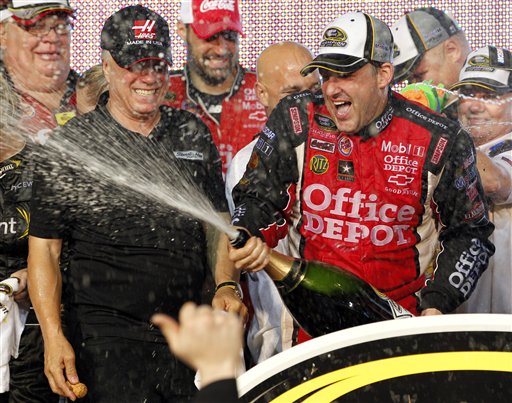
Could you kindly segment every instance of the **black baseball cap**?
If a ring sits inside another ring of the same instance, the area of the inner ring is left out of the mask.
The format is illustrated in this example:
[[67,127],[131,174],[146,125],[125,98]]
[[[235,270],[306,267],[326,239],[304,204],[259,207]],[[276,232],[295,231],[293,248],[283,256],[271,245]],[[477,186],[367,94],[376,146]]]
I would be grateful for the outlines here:
[[169,27],[165,19],[155,12],[141,5],[127,7],[120,10],[111,15],[106,21],[101,32],[101,48],[108,51],[119,66],[127,68],[136,63],[147,60],[162,60],[171,67],[172,61],[170,45]]

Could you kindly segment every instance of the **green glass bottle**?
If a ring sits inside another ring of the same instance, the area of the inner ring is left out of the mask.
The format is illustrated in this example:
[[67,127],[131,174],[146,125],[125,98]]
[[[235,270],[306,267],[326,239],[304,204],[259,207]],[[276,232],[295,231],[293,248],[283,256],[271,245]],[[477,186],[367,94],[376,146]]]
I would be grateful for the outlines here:
[[[270,261],[265,270],[276,284],[284,302],[295,319],[306,332],[315,337],[351,327],[391,319],[413,317],[411,313],[375,289],[368,283],[347,271],[324,263],[293,258],[273,251],[270,255]],[[245,233],[231,243],[236,247],[242,247],[249,237]]]

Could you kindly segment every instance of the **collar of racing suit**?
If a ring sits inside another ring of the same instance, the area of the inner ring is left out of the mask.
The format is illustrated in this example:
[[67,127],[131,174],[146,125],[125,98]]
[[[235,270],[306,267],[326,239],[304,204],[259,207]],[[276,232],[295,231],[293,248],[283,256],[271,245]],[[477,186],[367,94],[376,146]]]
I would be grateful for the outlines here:
[[394,97],[390,89],[387,103],[382,113],[368,125],[362,129],[357,135],[361,137],[363,141],[365,141],[373,137],[375,137],[387,127],[390,123],[394,115],[394,110],[393,103]]

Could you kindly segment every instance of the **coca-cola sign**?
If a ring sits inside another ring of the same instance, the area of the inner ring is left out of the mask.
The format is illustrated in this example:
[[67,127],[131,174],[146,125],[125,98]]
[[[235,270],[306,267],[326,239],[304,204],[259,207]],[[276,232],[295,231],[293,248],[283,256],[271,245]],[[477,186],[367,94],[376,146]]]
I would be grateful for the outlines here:
[[200,6],[200,10],[201,12],[205,12],[217,10],[228,10],[234,12],[235,10],[235,0],[203,0]]

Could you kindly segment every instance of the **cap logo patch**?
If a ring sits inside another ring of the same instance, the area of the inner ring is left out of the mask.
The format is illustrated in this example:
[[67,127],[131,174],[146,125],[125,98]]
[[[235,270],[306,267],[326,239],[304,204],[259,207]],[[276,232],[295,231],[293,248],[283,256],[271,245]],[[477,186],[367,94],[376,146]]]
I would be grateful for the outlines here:
[[235,10],[235,0],[205,0],[201,3],[200,7],[200,11],[204,13],[205,12],[217,10],[228,10],[234,12]]
[[489,64],[489,59],[487,56],[483,55],[477,55],[473,57],[468,61],[468,64],[472,66],[483,67],[489,67],[490,63]]
[[152,40],[156,38],[156,29],[155,27],[156,21],[150,20],[136,20],[132,29],[136,38],[140,40]]
[[336,27],[331,27],[324,32],[323,39],[320,46],[323,47],[343,47],[347,46],[347,38],[348,40],[347,34],[343,30]]

